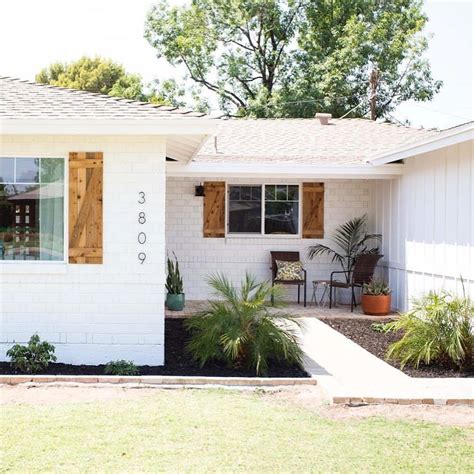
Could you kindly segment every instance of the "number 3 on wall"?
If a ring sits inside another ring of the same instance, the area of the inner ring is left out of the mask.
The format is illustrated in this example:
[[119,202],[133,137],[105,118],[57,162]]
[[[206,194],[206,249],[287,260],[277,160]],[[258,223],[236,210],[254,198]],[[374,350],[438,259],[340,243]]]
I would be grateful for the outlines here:
[[142,192],[139,192],[139,198],[138,203],[140,204],[144,204],[146,201],[145,194],[142,190]]

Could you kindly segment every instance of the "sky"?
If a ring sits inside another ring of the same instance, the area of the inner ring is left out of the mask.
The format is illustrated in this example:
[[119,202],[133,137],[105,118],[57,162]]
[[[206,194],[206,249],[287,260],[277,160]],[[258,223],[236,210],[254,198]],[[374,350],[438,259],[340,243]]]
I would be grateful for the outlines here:
[[[145,17],[147,12],[155,2],[151,0],[82,0],[75,2],[64,0],[0,0],[0,75],[33,80],[37,72],[52,62],[61,61],[69,62],[85,55],[107,57],[123,64],[127,71],[141,74],[145,82],[155,79],[181,78],[182,72],[157,59],[153,49],[143,37]],[[434,127],[444,129],[473,119],[474,83],[473,56],[473,26],[474,0],[426,0],[424,9],[430,19],[426,31],[433,34],[428,53],[434,77],[443,80],[444,87],[431,103],[405,103],[396,110],[395,117],[400,120],[409,120],[413,126]],[[187,0],[170,0],[170,3],[182,3]]]

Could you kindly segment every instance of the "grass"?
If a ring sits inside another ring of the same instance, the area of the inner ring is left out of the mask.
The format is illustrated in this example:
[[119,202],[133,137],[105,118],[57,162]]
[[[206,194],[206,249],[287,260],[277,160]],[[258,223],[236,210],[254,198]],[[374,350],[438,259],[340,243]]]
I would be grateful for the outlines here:
[[334,421],[321,418],[306,409],[255,394],[221,391],[173,390],[161,391],[142,399],[40,406],[22,405],[4,405],[0,411],[0,471],[27,472],[51,471],[76,472],[153,472],[159,471],[180,472],[238,471],[253,472],[356,472],[473,472],[472,430],[421,423],[392,421],[376,418],[353,421]]

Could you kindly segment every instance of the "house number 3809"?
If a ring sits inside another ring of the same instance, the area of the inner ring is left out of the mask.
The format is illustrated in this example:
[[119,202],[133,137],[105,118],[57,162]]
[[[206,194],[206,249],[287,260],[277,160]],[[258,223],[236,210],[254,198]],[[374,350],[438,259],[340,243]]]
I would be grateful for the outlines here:
[[[146,232],[142,230],[137,234],[137,240],[139,245],[145,245],[147,238]],[[147,221],[146,214],[143,210],[138,213],[138,218],[137,220],[139,225],[145,225]],[[139,197],[138,202],[139,205],[144,205],[146,202],[146,193],[142,191],[138,193]],[[145,251],[140,251],[138,254],[138,259],[141,265],[145,262],[147,256]]]

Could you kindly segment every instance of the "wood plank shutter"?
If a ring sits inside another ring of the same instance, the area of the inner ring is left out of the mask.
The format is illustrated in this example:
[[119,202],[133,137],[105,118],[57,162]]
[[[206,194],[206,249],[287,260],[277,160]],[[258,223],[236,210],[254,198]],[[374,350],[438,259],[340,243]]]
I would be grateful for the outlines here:
[[101,264],[103,257],[103,211],[102,207],[103,195],[103,154],[99,152],[70,152],[69,157],[69,264]]
[[324,183],[303,183],[303,238],[324,238]]
[[225,182],[204,182],[204,209],[203,232],[203,237],[216,237],[220,238],[225,237]]

